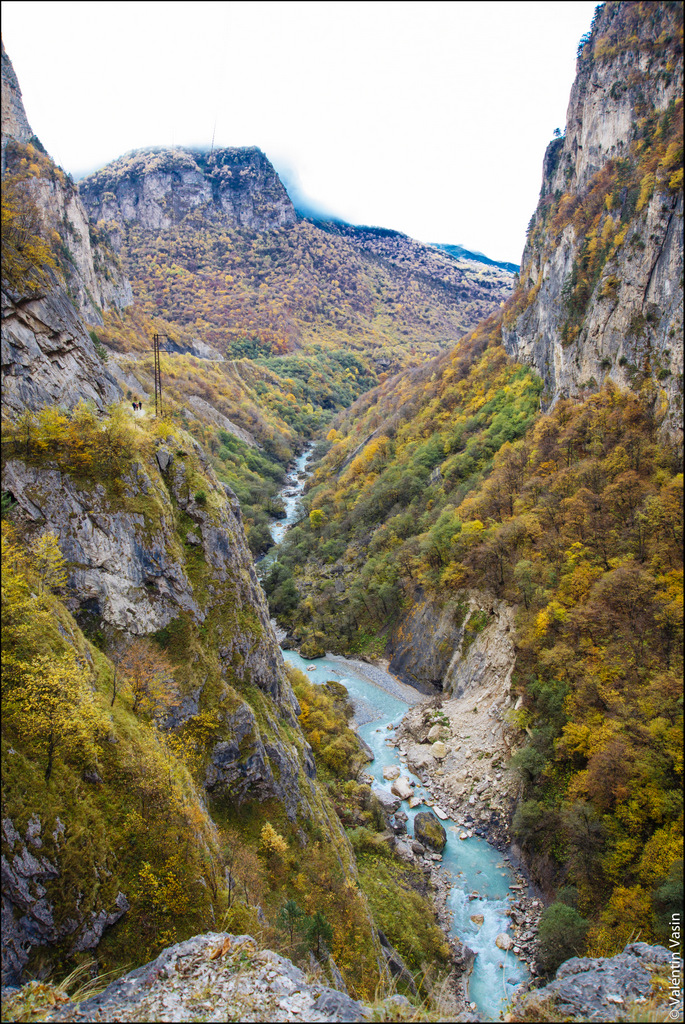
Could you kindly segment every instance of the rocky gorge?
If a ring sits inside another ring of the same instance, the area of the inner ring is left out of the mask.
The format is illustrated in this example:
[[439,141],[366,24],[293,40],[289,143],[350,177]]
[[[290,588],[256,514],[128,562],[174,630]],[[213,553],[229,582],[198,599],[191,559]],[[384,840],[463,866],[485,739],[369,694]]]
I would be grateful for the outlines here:
[[[657,122],[662,121],[662,138],[671,137],[672,119],[682,102],[683,61],[676,8],[661,4],[643,10],[606,5],[597,13],[595,32],[580,45],[577,76],[571,93],[564,135],[552,141],[545,155],[539,205],[532,219],[522,259],[521,283],[525,296],[504,320],[503,341],[508,352],[536,368],[546,385],[545,405],[550,405],[561,395],[576,394],[609,378],[624,388],[630,386],[636,372],[647,371],[664,407],[671,408],[671,425],[677,432],[682,411],[683,206],[677,180],[680,163],[677,138],[632,180],[624,174],[633,154],[651,144]],[[590,194],[605,205],[599,223],[591,225],[575,212]],[[590,280],[580,281],[589,268]]]
[[[679,908],[682,603],[681,535],[682,171],[677,168],[682,81],[678,4],[602,4],[581,47],[566,131],[550,144],[516,290],[503,270],[471,268],[396,232],[302,220],[267,157],[259,149],[137,150],[75,186],[33,136],[9,59],[3,54],[3,214],[27,218],[46,263],[32,279],[3,280],[3,962],[3,1015],[41,1019],[462,1019],[615,1019],[683,1012],[670,977],[683,976],[677,945],[660,947]],[[151,338],[164,330],[165,416],[152,406]],[[105,991],[69,1000],[72,967]],[[267,557],[269,514],[281,514]]]

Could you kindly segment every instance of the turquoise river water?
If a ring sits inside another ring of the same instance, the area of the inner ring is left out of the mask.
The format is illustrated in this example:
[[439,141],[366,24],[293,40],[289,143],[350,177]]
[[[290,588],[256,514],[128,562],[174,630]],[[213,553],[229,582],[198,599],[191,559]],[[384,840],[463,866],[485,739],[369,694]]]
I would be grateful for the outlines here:
[[[468,985],[468,996],[486,1020],[496,1021],[516,987],[528,979],[526,966],[512,953],[500,950],[495,943],[497,934],[508,930],[510,921],[506,914],[510,898],[509,886],[516,881],[502,854],[480,837],[459,840],[460,827],[449,819],[442,821],[448,836],[440,869],[449,871],[453,882],[448,902],[453,918],[451,931],[477,954]],[[381,686],[363,677],[351,662],[339,657],[304,661],[295,651],[283,651],[284,659],[306,673],[311,682],[322,684],[329,680],[336,680],[345,686],[363,724],[358,726],[358,732],[374,752],[374,760],[366,770],[382,785],[389,786],[382,774],[384,766],[398,764],[403,776],[415,781],[414,794],[427,800],[431,795],[403,762],[396,747],[387,742],[410,705]],[[283,495],[287,516],[273,524],[272,531],[276,544],[280,543],[288,526],[300,517],[299,496],[305,483],[296,476],[306,471],[309,450],[297,459],[296,467],[284,489],[295,493],[288,497]],[[408,815],[407,830],[412,836],[414,816],[420,811],[429,809],[424,803],[413,809],[404,801],[401,808]],[[278,556],[273,549],[260,564],[261,572]],[[483,924],[479,926],[470,919],[476,915],[483,915]]]

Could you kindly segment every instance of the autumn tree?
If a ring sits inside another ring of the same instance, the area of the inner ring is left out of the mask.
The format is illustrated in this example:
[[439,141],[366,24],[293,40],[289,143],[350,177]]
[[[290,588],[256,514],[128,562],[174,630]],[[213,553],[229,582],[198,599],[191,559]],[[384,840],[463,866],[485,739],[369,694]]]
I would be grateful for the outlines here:
[[28,184],[15,176],[5,175],[3,179],[1,215],[2,233],[2,276],[14,290],[21,291],[30,290],[45,282],[50,269],[56,269],[56,265],[50,246],[43,236],[44,230],[37,207],[30,193]]
[[173,667],[164,653],[151,641],[139,637],[131,643],[121,661],[121,667],[126,679],[126,687],[132,698],[132,711],[154,719],[159,719],[171,708],[180,702],[173,676]]
[[78,661],[75,652],[70,649],[58,658],[39,654],[26,669],[21,684],[10,689],[5,698],[5,713],[15,728],[31,742],[45,763],[45,781],[49,782],[58,753],[65,760],[92,761],[96,759],[96,737],[106,729],[106,722],[91,690],[89,673]]
[[67,575],[65,560],[61,552],[57,536],[51,531],[47,531],[38,538],[31,547],[31,551],[33,566],[39,581],[40,592],[43,593],[46,588],[51,591],[59,589],[66,583]]

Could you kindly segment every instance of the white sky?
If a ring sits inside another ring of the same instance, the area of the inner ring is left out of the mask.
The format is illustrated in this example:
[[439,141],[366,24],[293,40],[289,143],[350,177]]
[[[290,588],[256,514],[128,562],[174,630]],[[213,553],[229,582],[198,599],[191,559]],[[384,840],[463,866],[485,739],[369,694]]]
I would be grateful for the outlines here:
[[460,243],[498,259],[519,262],[527,223],[537,203],[544,151],[555,127],[563,128],[580,36],[589,29],[595,3],[582,0],[547,2],[297,2],[51,2],[3,0],[3,40],[18,77],[30,126],[56,161],[76,178],[135,148],[153,145],[210,146],[216,121],[215,146],[259,145],[282,173],[293,196],[294,186],[320,209],[355,223],[395,228],[423,241]]

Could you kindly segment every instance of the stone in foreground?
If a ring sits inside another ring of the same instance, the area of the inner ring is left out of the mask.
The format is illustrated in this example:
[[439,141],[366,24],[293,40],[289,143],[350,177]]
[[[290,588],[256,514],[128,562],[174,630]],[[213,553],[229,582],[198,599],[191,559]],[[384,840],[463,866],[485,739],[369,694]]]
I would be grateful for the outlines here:
[[[645,1001],[652,997],[661,998],[661,1008],[650,1010],[650,1019],[682,1020],[682,994],[669,1003],[670,991],[668,986],[672,971],[679,971],[682,978],[682,961],[676,954],[673,958],[665,947],[641,942],[627,944],[622,953],[612,957],[574,957],[560,966],[553,981],[532,993],[522,995],[515,1000],[514,1008],[517,1019],[522,1019],[520,1015],[543,1010],[548,1001],[552,1002],[558,1019],[608,1021],[648,1019],[646,1016],[629,1017],[629,1005],[635,1001]],[[656,1016],[660,1009],[665,1015]]]
[[101,993],[76,1004],[70,1001],[42,1018],[61,1021],[164,1021],[201,1020],[209,1021],[246,1020],[310,1021],[362,1021],[370,1015],[367,1009],[344,993],[308,981],[303,972],[288,960],[272,951],[260,949],[252,936],[224,933],[207,933],[167,948],[153,961],[113,982]]

